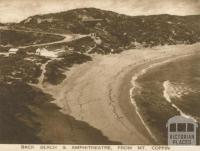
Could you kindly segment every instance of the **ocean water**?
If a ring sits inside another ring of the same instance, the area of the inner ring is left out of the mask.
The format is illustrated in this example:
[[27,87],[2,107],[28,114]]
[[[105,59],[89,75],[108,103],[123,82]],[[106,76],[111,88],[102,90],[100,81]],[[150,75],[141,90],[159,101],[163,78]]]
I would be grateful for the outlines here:
[[193,118],[198,122],[200,122],[200,54],[191,56],[175,60],[171,62],[164,63],[163,65],[156,66],[154,67],[152,66],[144,70],[138,75],[134,77],[132,81],[133,87],[130,92],[133,105],[135,105],[138,114],[152,137],[160,143],[162,144],[166,144],[167,138],[167,133],[166,124],[168,119],[176,115],[181,115],[187,117]]

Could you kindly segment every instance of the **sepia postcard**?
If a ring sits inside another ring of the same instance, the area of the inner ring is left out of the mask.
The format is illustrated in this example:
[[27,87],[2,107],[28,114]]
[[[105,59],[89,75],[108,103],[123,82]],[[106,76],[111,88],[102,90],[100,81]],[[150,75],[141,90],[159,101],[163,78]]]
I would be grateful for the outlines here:
[[169,150],[173,151],[180,150],[200,150],[200,130],[199,126],[200,118],[200,0],[0,0],[0,151],[35,150],[81,150],[114,150],[118,151],[130,150],[134,151]]

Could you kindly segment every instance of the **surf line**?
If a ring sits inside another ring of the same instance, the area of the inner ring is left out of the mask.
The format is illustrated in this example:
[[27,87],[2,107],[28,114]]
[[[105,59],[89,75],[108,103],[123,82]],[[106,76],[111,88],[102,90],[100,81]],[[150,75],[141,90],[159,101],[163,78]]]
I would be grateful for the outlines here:
[[184,113],[180,108],[175,105],[172,101],[168,90],[169,90],[170,85],[170,81],[168,80],[166,81],[164,81],[163,84],[163,88],[164,88],[163,92],[163,96],[172,106],[173,107],[180,113],[180,115],[186,118],[188,118],[192,119],[197,122],[196,119],[189,115]]
[[[177,59],[186,57],[194,55],[192,54],[184,54],[186,55],[179,56],[165,60],[166,61],[159,62],[152,64],[146,68],[145,68],[139,72],[137,73],[133,76],[131,81],[132,87],[129,92],[130,96],[131,103],[134,105],[136,113],[140,119],[142,123],[146,129],[147,131],[154,141],[158,143],[159,142],[156,137],[151,131],[147,124],[145,122],[142,116],[139,111],[139,109],[135,100],[134,97],[136,91],[139,87],[138,83],[137,82],[138,77],[142,76],[144,74],[149,70],[161,65],[165,64]],[[164,57],[162,57],[155,59],[155,61],[164,58],[162,59],[167,58],[166,56]]]
[[131,103],[134,105],[136,113],[140,119],[145,128],[149,134],[156,143],[158,143],[158,141],[154,134],[153,134],[148,126],[145,122],[142,116],[139,112],[139,109],[134,98],[134,96],[137,88],[138,90],[139,86],[136,81],[138,78],[140,76],[145,73],[147,69],[145,71],[145,69],[143,70],[139,73],[134,76],[131,81],[132,87],[129,92],[130,96]]

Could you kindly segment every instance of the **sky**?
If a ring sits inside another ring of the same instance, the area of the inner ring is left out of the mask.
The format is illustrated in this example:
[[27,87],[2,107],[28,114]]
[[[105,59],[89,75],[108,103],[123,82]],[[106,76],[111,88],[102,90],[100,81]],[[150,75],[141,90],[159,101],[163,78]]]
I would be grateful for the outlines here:
[[106,10],[110,10],[118,13],[125,14],[133,16],[142,15],[164,14],[183,15],[187,15],[200,14],[200,0],[0,0],[0,22],[4,23],[9,22],[19,22],[27,17],[32,16],[38,14],[44,14],[57,12],[70,10],[71,9],[87,7],[93,7],[102,9]]

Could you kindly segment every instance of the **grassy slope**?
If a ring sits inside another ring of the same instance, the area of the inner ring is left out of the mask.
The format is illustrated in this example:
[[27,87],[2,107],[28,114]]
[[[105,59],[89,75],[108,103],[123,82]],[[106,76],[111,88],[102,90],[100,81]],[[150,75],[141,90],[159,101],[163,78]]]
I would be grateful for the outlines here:
[[47,73],[46,71],[45,76],[46,78],[44,82],[48,82],[55,85],[61,83],[66,77],[65,73],[63,73],[75,64],[80,64],[87,61],[91,61],[92,60],[91,57],[90,57],[86,55],[77,53],[72,53],[74,54],[69,54],[65,56],[64,56],[62,60],[55,60],[51,62],[47,65]]
[[[1,125],[0,132],[0,143],[9,144],[19,144],[17,143],[26,144],[48,143],[65,144],[119,144],[119,142],[115,142],[111,141],[106,137],[98,130],[83,122],[75,120],[74,118],[68,115],[64,115],[60,112],[58,107],[50,102],[54,100],[50,95],[44,93],[39,89],[29,85],[26,83],[37,83],[37,80],[41,73],[40,68],[41,64],[47,61],[47,59],[40,57],[28,55],[21,52],[16,55],[8,57],[0,56],[0,101],[0,121]],[[72,56],[67,58],[69,59],[71,58],[70,62],[62,62],[64,65],[69,66],[68,63],[72,66],[72,62],[76,63],[80,63],[84,60],[81,60],[79,55]],[[26,58],[31,58],[34,60],[30,61],[26,60]],[[36,63],[40,63],[37,66]]]
[[[29,57],[23,54],[7,58],[0,56],[1,65],[0,70],[1,74],[0,99],[1,106],[4,107],[0,111],[2,112],[1,117],[2,128],[0,132],[0,143],[46,143],[50,142],[59,143],[55,135],[46,132],[51,131],[55,131],[52,121],[62,122],[67,127],[64,129],[66,136],[66,143],[76,142],[77,143],[95,143],[93,144],[102,143],[111,144],[117,142],[111,142],[98,131],[91,127],[87,124],[76,120],[69,116],[64,116],[59,112],[57,107],[49,103],[47,100],[52,101],[51,97],[32,87],[28,86],[25,82],[37,83],[37,79],[41,72],[38,65],[31,61],[25,61],[24,58]],[[30,22],[23,21],[18,26],[37,30],[53,32],[69,32],[86,34],[94,32],[103,40],[102,44],[97,46],[92,52],[106,54],[111,52],[111,49],[118,53],[125,49],[137,47],[135,41],[146,47],[158,45],[184,43],[190,44],[200,40],[200,28],[199,24],[200,20],[200,16],[189,16],[185,17],[165,15],[153,16],[144,16],[132,17],[118,14],[111,12],[89,8],[91,9],[79,9],[61,13],[38,16],[31,17]],[[154,87],[154,89],[146,89],[142,92],[142,96],[135,96],[139,101],[137,102],[141,109],[148,123],[153,127],[157,126],[159,131],[165,130],[163,125],[170,116],[178,113],[163,99],[162,94],[163,89],[158,82],[154,85],[148,82],[153,76],[149,76],[145,84],[146,87]],[[75,63],[80,63],[91,60],[90,57],[76,53],[64,57],[61,61],[54,61],[47,66],[46,80],[53,84],[59,84],[65,77],[62,70],[70,67]],[[7,31],[4,35],[3,45],[12,44],[14,47],[19,45],[16,39],[20,39],[20,45],[31,44],[34,42],[41,43],[51,40],[58,40],[57,37],[50,37],[46,35],[34,34],[30,36],[25,33],[19,33],[11,31]],[[49,47],[61,48],[66,45],[72,47],[78,52],[85,52],[94,46],[94,42],[88,37],[75,41],[51,46]],[[102,18],[104,21],[97,24],[85,23],[82,20],[83,16],[95,18]],[[52,22],[45,21],[38,24],[37,19],[53,18]],[[43,63],[47,60],[43,58],[36,58],[37,62]],[[159,91],[159,94],[154,94],[153,90]],[[83,139],[78,140],[80,132]],[[162,138],[167,134],[159,133]],[[17,134],[13,138],[8,134]],[[10,85],[1,81],[12,82]],[[70,130],[75,128],[75,133]],[[150,97],[147,101],[145,96]],[[18,37],[13,39],[13,35]],[[63,130],[58,133],[62,134]],[[91,139],[88,135],[92,135]],[[24,139],[26,134],[26,139]]]
[[62,40],[63,38],[62,36],[58,36],[47,34],[36,33],[28,32],[19,31],[5,30],[0,30],[1,39],[0,41],[0,45],[12,47],[22,46],[27,45],[38,44],[52,42]]
[[[189,44],[194,43],[200,41],[200,15],[192,16],[181,16],[163,15],[141,16],[132,17],[123,15],[108,11],[105,11],[93,8],[86,8],[84,9],[77,9],[59,13],[33,16],[21,22],[18,26],[35,29],[42,30],[46,30],[52,32],[69,32],[86,34],[91,33],[96,33],[98,37],[102,39],[103,43],[93,52],[105,53],[109,53],[113,49],[119,53],[121,49],[136,48],[138,43],[145,47],[150,47],[159,45],[184,43]],[[103,20],[95,23],[87,22],[83,22],[84,18],[102,19]],[[38,20],[43,20],[42,22],[38,22]],[[105,49],[101,49],[102,46]],[[102,50],[105,51],[107,52],[102,52]]]

